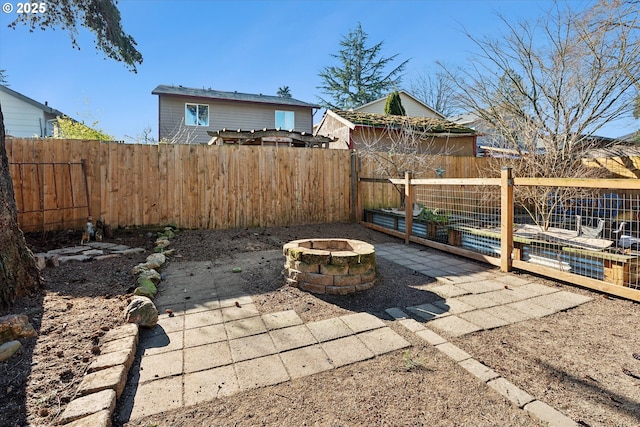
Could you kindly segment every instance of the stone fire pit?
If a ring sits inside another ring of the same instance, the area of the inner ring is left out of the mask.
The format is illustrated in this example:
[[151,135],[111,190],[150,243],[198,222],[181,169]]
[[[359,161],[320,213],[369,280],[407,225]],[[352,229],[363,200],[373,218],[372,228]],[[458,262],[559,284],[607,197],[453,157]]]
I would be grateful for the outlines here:
[[285,274],[289,285],[314,293],[345,295],[373,287],[376,281],[376,262],[374,246],[365,242],[355,240],[334,238],[336,239],[305,239],[292,241],[284,245],[283,253],[286,258],[285,267]]

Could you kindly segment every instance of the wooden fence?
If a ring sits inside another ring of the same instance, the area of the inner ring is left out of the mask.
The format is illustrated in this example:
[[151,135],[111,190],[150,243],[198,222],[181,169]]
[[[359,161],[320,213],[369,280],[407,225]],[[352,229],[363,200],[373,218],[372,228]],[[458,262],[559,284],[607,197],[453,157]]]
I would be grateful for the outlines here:
[[[91,141],[38,139],[7,139],[7,150],[19,212],[19,222],[24,231],[57,229],[82,225],[89,214],[95,219],[102,217],[111,227],[174,224],[180,228],[203,229],[220,229],[258,226],[262,227],[345,221],[351,220],[351,156],[348,151],[292,148],[189,145],[137,145]],[[68,164],[80,164],[84,161],[86,176],[81,168],[64,166]]]
[[[114,227],[146,225],[173,224],[183,228],[216,229],[259,226],[265,227],[353,220],[359,216],[356,200],[360,200],[363,208],[399,206],[399,193],[382,175],[376,175],[375,167],[365,160],[356,161],[347,150],[329,150],[270,147],[183,145],[137,145],[91,141],[47,139],[10,139],[6,144],[19,212],[19,223],[24,231],[36,231],[82,227],[88,216],[103,217],[106,223]],[[479,170],[486,167],[488,159],[471,157],[443,156],[433,159],[434,170],[422,178],[436,177],[435,169],[440,170],[444,178],[479,178]],[[595,166],[608,168],[614,177],[639,177],[640,158],[615,158],[593,161]],[[368,182],[360,177],[375,178]]]

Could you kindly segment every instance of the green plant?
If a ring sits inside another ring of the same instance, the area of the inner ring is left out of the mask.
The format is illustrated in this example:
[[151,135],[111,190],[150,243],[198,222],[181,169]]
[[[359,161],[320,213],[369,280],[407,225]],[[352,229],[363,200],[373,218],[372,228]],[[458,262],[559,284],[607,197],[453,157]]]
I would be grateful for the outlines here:
[[403,351],[403,370],[408,372],[410,371],[422,369],[426,369],[425,363],[424,359],[420,358],[416,359],[412,358],[408,350]]
[[418,216],[418,219],[427,223],[433,223],[439,225],[444,225],[448,223],[450,218],[445,214],[440,214],[436,208],[432,210],[427,208],[423,206]]

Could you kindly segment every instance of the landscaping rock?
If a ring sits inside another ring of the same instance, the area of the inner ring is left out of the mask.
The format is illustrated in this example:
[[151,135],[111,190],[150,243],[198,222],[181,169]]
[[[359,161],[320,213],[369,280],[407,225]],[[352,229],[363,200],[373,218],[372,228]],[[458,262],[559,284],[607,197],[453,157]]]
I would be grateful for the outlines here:
[[142,278],[138,277],[137,282],[138,286],[146,288],[152,293],[155,298],[157,291],[157,290],[156,286],[152,280],[146,278]]
[[153,283],[157,284],[161,281],[161,277],[159,273],[157,271],[153,270],[148,270],[144,271],[139,274],[137,279],[139,284],[139,280],[143,279],[147,279],[152,281]]
[[167,250],[162,253],[166,256],[164,257],[166,257],[174,255],[175,251],[175,249],[169,249],[171,250]]
[[110,330],[101,338],[101,342],[104,343],[117,340],[128,337],[133,336],[137,339],[138,335],[138,326],[135,324],[126,323],[128,324],[121,325],[115,328]]
[[66,256],[61,256],[58,258],[61,263],[72,261],[86,262],[91,260],[92,259],[90,256],[84,255],[70,255]]
[[166,260],[166,256],[160,253],[150,254],[146,259],[146,264],[150,267],[147,269],[155,269],[160,267],[165,264]]
[[136,276],[141,273],[147,271],[152,270],[152,268],[146,263],[142,263],[137,265],[132,268],[131,273],[132,275]]
[[142,296],[146,297],[150,299],[154,299],[155,298],[155,294],[149,289],[145,287],[139,286],[140,287],[136,287],[133,293],[134,295],[138,296]]
[[136,296],[127,307],[125,311],[125,319],[127,323],[135,323],[143,327],[153,327],[157,324],[158,318],[158,313],[157,309],[150,298],[142,296]]
[[169,246],[170,245],[170,241],[168,239],[164,238],[161,238],[157,240],[156,239],[155,244],[156,248],[165,248]]
[[65,425],[65,427],[111,427],[111,412],[108,410],[103,410],[101,411],[84,417]]
[[21,347],[21,343],[15,339],[14,341],[10,341],[0,345],[0,362],[8,359],[12,357]]
[[8,315],[6,316],[0,317],[0,344],[20,338],[24,338],[37,337],[37,333],[33,327],[29,322],[27,315]]
[[125,386],[127,377],[127,368],[124,364],[114,366],[93,372],[85,375],[76,392],[81,396],[89,395],[89,394],[109,389],[116,391],[116,397],[119,398]]
[[175,237],[175,234],[171,227],[166,227],[163,233],[160,234],[160,237],[163,237],[167,239],[171,239]]

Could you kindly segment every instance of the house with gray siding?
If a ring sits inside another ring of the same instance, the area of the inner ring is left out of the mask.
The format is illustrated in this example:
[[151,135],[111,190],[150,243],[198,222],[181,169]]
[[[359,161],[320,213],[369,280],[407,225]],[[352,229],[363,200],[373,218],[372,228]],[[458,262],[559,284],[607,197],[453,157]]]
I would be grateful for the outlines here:
[[55,124],[57,117],[65,116],[61,112],[48,106],[46,102],[43,104],[3,85],[0,85],[0,103],[4,119],[5,131],[7,135],[20,138],[43,137],[51,137],[54,133]]
[[152,92],[158,99],[159,141],[174,143],[212,143],[212,135],[220,131],[230,131],[273,130],[292,131],[302,134],[313,134],[313,115],[321,106],[304,102],[296,99],[276,96],[191,88],[180,86],[159,85]]

